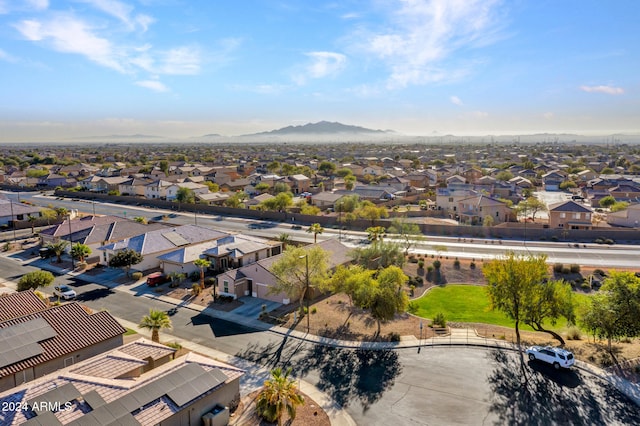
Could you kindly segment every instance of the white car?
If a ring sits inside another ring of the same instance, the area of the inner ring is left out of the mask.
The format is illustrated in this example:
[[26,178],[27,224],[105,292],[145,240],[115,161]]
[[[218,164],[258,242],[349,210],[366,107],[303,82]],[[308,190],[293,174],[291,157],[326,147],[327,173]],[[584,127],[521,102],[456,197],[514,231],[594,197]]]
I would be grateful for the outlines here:
[[564,349],[555,347],[545,346],[547,347],[536,346],[527,347],[526,353],[531,361],[538,360],[545,362],[554,366],[555,369],[568,368],[573,365],[575,361],[573,353]]
[[53,292],[53,296],[61,298],[65,300],[71,300],[76,298],[76,292],[72,289],[69,287],[65,285],[61,285],[59,286],[55,286]]

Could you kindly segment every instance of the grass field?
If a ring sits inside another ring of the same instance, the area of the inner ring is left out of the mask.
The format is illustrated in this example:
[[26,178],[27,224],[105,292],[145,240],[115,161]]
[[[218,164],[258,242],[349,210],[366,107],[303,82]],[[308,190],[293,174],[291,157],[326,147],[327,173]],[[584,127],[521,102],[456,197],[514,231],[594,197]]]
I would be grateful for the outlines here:
[[[491,324],[514,328],[513,321],[501,312],[496,310],[489,310],[489,300],[484,286],[468,285],[446,285],[448,286],[434,288],[419,299],[412,302],[417,308],[413,313],[418,316],[425,318],[433,318],[436,313],[443,312],[447,321]],[[580,293],[574,293],[575,298],[578,306],[585,304],[590,296]],[[556,325],[549,327],[555,330],[561,330],[566,327],[566,320],[560,318]],[[532,329],[522,324],[521,329],[526,330]]]

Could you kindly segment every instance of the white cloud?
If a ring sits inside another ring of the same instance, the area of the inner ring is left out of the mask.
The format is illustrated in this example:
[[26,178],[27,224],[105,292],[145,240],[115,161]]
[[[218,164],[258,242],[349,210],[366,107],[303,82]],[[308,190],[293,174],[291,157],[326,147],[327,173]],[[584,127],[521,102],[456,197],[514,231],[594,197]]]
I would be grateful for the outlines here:
[[581,86],[579,90],[590,93],[602,93],[612,95],[620,95],[624,93],[623,89],[619,87],[610,86],[606,85],[600,85],[596,86]]
[[11,55],[2,49],[0,49],[0,60],[13,63],[17,62],[18,60],[17,58]]
[[0,15],[9,13],[12,11],[40,11],[48,9],[49,5],[49,0],[25,0],[21,1],[13,0],[0,0]]
[[37,10],[44,10],[48,9],[49,5],[49,1],[47,0],[26,0],[26,2],[30,7],[31,8]]
[[347,57],[342,54],[334,52],[318,51],[314,52],[309,52],[305,54],[310,60],[303,68],[303,70],[293,77],[295,82],[300,85],[305,84],[308,79],[319,79],[334,76],[340,73],[346,65]]
[[463,106],[464,104],[462,100],[459,97],[455,96],[451,96],[450,99],[451,103],[455,104],[453,105]]
[[139,81],[136,81],[135,84],[139,86],[147,88],[157,92],[166,92],[169,90],[164,84],[157,80],[143,80]]
[[96,36],[88,25],[81,20],[68,15],[59,15],[49,21],[29,20],[23,20],[14,26],[27,40],[47,43],[55,50],[60,52],[80,54],[97,63],[120,72],[125,72],[125,68],[120,61],[118,54],[109,40]]
[[543,115],[544,118],[549,120],[550,119],[554,118],[554,114],[551,112],[545,112]]
[[199,73],[201,68],[201,55],[199,49],[195,47],[182,46],[160,53],[159,63],[156,71],[163,74],[172,74],[193,75]]
[[502,0],[399,0],[392,5],[392,21],[384,31],[365,35],[364,49],[385,61],[392,71],[387,83],[390,88],[401,88],[409,85],[430,83],[449,79],[450,74],[461,75],[468,71],[455,69],[451,70],[444,69],[444,64],[455,52],[464,48],[477,47],[494,42],[502,27],[499,18],[499,8]]
[[146,31],[151,23],[155,22],[155,19],[147,15],[141,14],[133,16],[134,7],[130,5],[117,0],[75,0],[92,5],[95,8],[119,20],[127,26],[130,30],[134,30],[137,23],[143,31]]

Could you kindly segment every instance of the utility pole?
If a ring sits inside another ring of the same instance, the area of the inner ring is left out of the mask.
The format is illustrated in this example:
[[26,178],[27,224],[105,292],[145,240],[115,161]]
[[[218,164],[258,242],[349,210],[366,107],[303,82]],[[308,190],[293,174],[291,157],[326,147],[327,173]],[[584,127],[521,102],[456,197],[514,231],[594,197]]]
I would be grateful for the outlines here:
[[74,260],[72,252],[73,244],[72,237],[71,218],[71,211],[68,216],[69,230],[69,235],[70,247],[69,251],[71,259],[72,268],[72,272],[75,269]]
[[307,310],[306,314],[307,320],[307,333],[311,332],[310,331],[310,319],[309,302],[308,298],[309,282],[309,266],[308,253],[304,255],[299,257],[300,259],[305,258],[306,272],[306,284],[304,294],[304,299],[306,299],[306,306]]

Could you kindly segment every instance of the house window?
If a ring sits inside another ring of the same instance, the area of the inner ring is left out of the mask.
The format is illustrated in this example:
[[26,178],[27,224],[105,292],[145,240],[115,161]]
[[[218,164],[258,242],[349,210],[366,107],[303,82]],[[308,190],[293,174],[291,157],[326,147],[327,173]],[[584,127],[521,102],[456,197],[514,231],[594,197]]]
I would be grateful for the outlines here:
[[580,213],[574,213],[573,215],[573,219],[580,219]]
[[566,217],[566,213],[562,212],[560,214],[560,218],[564,218]]
[[453,202],[453,197],[450,197],[449,200],[449,202]]
[[259,254],[257,251],[255,254],[255,260],[256,262],[259,261]]
[[73,365],[74,362],[74,358],[73,357],[69,357],[64,359],[64,367],[67,367]]
[[229,291],[229,282],[226,280],[224,280],[223,283],[223,291],[226,293],[230,292]]

